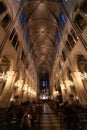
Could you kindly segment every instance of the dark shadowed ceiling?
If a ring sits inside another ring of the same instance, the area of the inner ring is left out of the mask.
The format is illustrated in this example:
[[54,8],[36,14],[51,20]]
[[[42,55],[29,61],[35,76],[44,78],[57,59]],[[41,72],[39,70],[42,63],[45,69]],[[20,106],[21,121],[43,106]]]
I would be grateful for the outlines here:
[[29,34],[30,42],[30,49],[32,53],[32,57],[33,57],[38,74],[43,77],[43,73],[45,75],[50,75],[52,70],[52,68],[55,58],[55,56],[57,48],[57,37],[56,39],[57,34],[57,30],[58,26],[57,21],[58,13],[60,9],[59,6],[60,2],[56,2],[59,0],[24,0],[27,1],[23,3],[23,12],[25,13],[27,20],[27,27],[29,27],[30,36]]

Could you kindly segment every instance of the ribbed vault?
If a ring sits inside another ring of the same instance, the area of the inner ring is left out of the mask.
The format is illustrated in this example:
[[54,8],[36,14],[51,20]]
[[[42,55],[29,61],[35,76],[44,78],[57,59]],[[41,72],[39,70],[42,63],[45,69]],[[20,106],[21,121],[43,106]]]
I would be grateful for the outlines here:
[[57,46],[56,37],[58,25],[55,16],[57,17],[60,9],[58,5],[59,3],[55,0],[25,0],[23,4],[23,12],[25,13],[27,20],[27,24],[25,30],[29,27],[29,37],[30,43],[29,41],[30,47],[30,51],[31,49],[32,54],[38,74],[41,75],[44,73],[48,74],[49,75],[51,73],[52,67],[55,57]]

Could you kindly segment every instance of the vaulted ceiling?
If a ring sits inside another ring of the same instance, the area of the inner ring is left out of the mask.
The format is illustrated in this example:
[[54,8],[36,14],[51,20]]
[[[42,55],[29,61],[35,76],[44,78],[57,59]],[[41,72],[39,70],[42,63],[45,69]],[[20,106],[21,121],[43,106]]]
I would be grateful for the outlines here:
[[57,33],[58,25],[57,20],[58,14],[60,11],[60,2],[59,2],[56,0],[25,0],[23,4],[23,12],[25,13],[27,20],[27,24],[26,28],[30,27],[29,28],[30,36],[29,34],[30,44],[30,50],[31,50],[34,61],[38,74],[43,77],[43,75],[48,75],[48,77],[51,73],[53,64],[55,59],[55,55],[57,50]]

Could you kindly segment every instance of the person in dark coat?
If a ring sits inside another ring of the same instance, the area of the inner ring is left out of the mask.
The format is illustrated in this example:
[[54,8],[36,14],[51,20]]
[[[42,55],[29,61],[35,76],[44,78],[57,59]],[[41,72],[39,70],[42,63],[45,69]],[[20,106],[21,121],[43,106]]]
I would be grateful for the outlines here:
[[79,125],[78,126],[79,120],[79,119],[77,115],[77,114],[73,108],[73,107],[68,104],[66,104],[65,107],[65,119],[66,125],[70,130],[71,128],[71,130],[75,128],[76,129],[78,129]]
[[31,130],[31,126],[30,117],[29,118],[28,114],[24,114],[24,115],[21,122],[20,129],[21,130]]
[[22,108],[20,108],[17,115],[17,121],[18,127],[20,125],[22,117],[23,117],[23,112]]

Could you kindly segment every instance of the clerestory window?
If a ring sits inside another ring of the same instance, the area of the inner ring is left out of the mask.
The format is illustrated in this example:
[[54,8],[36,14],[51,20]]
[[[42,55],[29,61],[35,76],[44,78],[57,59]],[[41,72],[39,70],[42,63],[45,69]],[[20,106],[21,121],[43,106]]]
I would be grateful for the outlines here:
[[22,28],[24,28],[25,24],[25,20],[26,22],[25,18],[25,14],[22,12],[19,18],[20,22]]
[[60,25],[63,30],[66,24],[66,19],[63,13],[64,12],[62,12],[59,17]]
[[1,22],[3,28],[6,28],[9,23],[11,19],[9,15],[7,15],[9,14],[5,15]]
[[87,24],[87,22],[80,14],[76,14],[78,15],[75,17],[75,20],[77,24],[82,31],[84,30]]
[[3,2],[0,2],[0,14],[2,14],[5,10],[6,12],[7,7],[5,6]]

